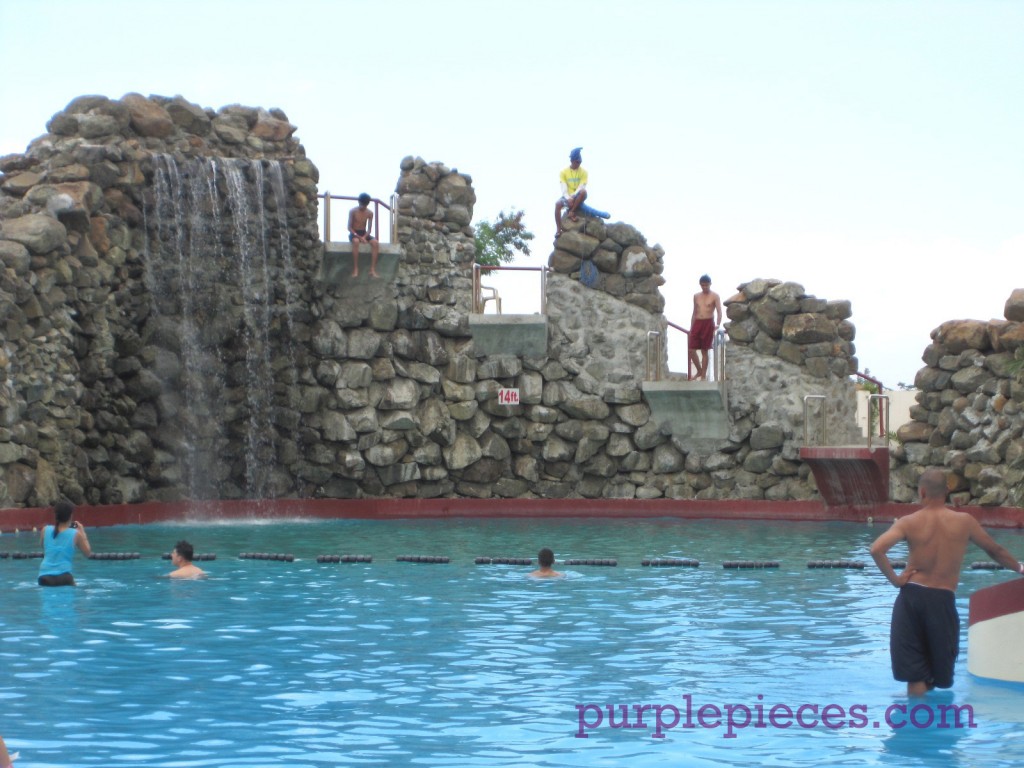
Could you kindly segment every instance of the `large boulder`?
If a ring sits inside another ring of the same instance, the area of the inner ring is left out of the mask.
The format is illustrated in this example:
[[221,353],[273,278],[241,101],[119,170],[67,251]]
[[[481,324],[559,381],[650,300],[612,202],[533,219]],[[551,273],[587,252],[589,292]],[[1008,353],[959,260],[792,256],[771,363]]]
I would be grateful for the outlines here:
[[141,95],[136,93],[131,93],[121,98],[121,103],[125,105],[129,111],[131,126],[141,137],[166,138],[175,132],[175,123],[165,108]]
[[931,336],[934,341],[945,346],[949,354],[958,354],[968,349],[983,351],[990,349],[988,326],[986,322],[974,320],[951,320],[942,324],[932,332]]
[[786,316],[783,324],[782,335],[783,339],[795,344],[808,344],[833,340],[836,335],[835,325],[826,315],[815,313],[806,313]]
[[1017,322],[1024,322],[1024,289],[1017,288],[1013,290],[1004,307],[1004,316],[1007,320]]
[[49,253],[65,242],[67,235],[67,231],[64,225],[54,218],[41,214],[29,214],[20,217],[3,221],[0,230],[0,236],[6,239],[21,243],[34,253],[39,254]]

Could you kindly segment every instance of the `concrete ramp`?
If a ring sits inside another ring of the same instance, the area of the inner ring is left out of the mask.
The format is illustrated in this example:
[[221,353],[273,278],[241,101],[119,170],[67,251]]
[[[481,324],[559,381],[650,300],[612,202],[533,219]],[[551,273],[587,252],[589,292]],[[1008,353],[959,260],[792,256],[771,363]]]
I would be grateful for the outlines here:
[[873,447],[814,446],[801,448],[800,458],[811,467],[820,494],[828,506],[839,506],[872,505],[889,501],[889,452],[886,446]]
[[642,381],[642,390],[652,413],[652,419],[665,431],[680,439],[726,439],[729,433],[729,422],[719,385],[715,382],[695,381],[670,381]]

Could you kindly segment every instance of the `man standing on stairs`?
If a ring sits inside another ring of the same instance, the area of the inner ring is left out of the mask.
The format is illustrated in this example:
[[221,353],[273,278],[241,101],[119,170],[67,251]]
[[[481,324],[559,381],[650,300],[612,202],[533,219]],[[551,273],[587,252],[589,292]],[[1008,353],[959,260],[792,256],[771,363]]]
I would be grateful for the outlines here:
[[706,274],[699,278],[701,291],[695,294],[693,300],[693,310],[688,338],[689,358],[692,370],[696,371],[695,380],[706,380],[709,356],[709,351],[713,345],[715,331],[720,326],[722,317],[722,304],[718,294],[710,290],[711,278]]

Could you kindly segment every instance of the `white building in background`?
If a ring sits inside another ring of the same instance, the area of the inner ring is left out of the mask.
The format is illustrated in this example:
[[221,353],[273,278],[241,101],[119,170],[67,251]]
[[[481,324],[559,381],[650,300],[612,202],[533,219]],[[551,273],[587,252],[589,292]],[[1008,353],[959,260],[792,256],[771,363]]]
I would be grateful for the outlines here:
[[[910,390],[891,390],[884,393],[889,399],[889,421],[888,432],[895,432],[904,424],[911,420],[910,413],[911,406],[915,404],[918,390],[912,389]],[[858,389],[856,393],[857,397],[857,419],[862,435],[866,438],[868,434],[869,424],[868,398],[871,393],[865,390]],[[879,435],[876,430],[874,436]],[[874,428],[877,430],[877,423]]]

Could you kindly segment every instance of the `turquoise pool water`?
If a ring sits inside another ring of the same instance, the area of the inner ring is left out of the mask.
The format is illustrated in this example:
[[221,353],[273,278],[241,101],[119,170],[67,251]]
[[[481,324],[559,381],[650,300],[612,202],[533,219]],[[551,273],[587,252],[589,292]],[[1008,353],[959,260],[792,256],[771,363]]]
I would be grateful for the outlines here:
[[[972,709],[974,728],[893,728],[884,721],[887,708],[906,704],[888,670],[888,620],[895,592],[875,570],[808,570],[808,559],[853,559],[871,563],[866,548],[882,527],[834,524],[646,520],[642,521],[529,521],[330,522],[127,526],[89,530],[96,551],[137,551],[143,559],[123,562],[77,561],[78,589],[36,588],[37,561],[0,560],[0,733],[23,757],[18,766],[665,766],[780,765],[1016,766],[1024,763],[1024,697],[1020,689],[972,679],[966,671],[966,602],[972,590],[1010,577],[1007,573],[965,572],[959,595],[965,639],[953,692],[929,697],[930,710],[916,712],[918,723],[952,705]],[[616,557],[619,567],[571,567],[566,580],[539,582],[524,577],[529,567],[473,565],[474,556],[534,556],[546,544],[564,558]],[[217,556],[203,582],[173,582],[160,578],[171,566],[158,558],[180,537]],[[698,558],[701,568],[645,568],[643,557]],[[0,552],[38,550],[37,535],[0,537]],[[778,570],[723,570],[722,560],[778,560]],[[373,563],[316,564],[317,554],[372,554]],[[238,560],[238,552],[293,552],[293,563]],[[450,556],[447,566],[394,562],[404,553]],[[994,535],[1015,553],[1024,556],[1024,535],[1001,530]],[[657,717],[670,724],[675,706],[681,722],[656,739]],[[609,704],[615,724],[636,725],[635,707],[643,706],[643,727],[609,728]],[[802,725],[773,707],[804,708]],[[727,704],[735,727],[750,710],[750,726],[728,728]],[[893,723],[907,723],[910,714],[892,710]],[[692,727],[684,728],[688,700]]]

